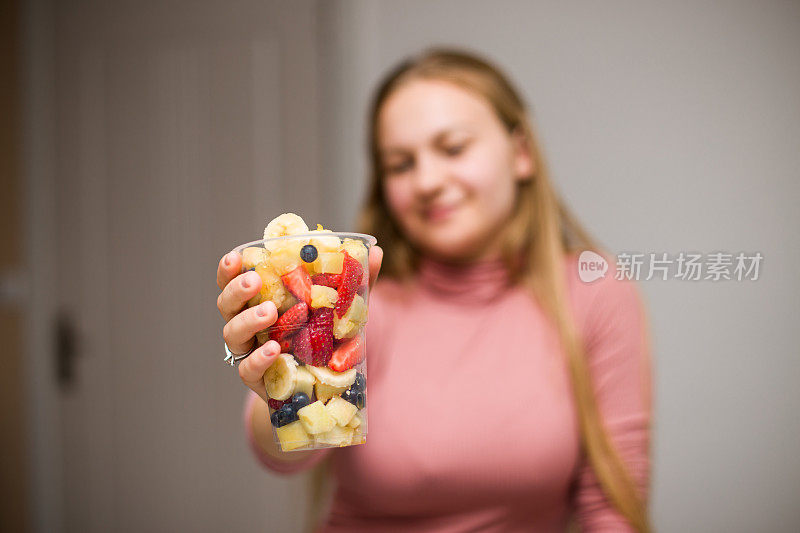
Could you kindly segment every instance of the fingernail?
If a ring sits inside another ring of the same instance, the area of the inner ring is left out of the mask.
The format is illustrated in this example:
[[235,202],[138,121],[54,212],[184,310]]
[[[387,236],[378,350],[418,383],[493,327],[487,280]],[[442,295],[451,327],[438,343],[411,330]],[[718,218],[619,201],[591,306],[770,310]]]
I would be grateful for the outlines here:
[[242,287],[246,289],[250,287],[250,285],[249,276],[244,276],[241,281]]
[[225,266],[230,266],[230,263],[232,259],[231,257],[231,253],[227,253],[229,254],[226,254],[223,261]]
[[265,351],[270,355],[272,355],[280,352],[280,345],[277,341],[271,340],[267,342],[265,346],[266,346]]
[[269,303],[266,302],[259,304],[256,309],[256,312],[257,316],[262,317],[266,316],[268,311]]
[[246,273],[244,277],[247,281],[247,287],[259,285],[261,282],[261,278],[256,272],[250,271]]

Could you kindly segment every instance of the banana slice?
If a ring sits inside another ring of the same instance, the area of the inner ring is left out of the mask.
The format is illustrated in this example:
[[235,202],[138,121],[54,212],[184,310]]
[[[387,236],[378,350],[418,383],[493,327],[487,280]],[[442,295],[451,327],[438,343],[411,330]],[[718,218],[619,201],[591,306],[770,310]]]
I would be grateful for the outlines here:
[[306,365],[306,367],[314,376],[321,383],[338,388],[347,388],[351,386],[355,380],[356,376],[356,369],[352,368],[343,372],[337,372],[327,367],[319,367],[310,365]]
[[[264,231],[264,238],[265,240],[277,237],[306,233],[310,230],[301,217],[293,213],[283,213],[269,222]],[[271,252],[285,244],[280,241],[264,242],[266,249]]]
[[315,394],[316,398],[324,403],[328,402],[328,400],[337,396],[344,392],[349,387],[335,387],[316,381],[314,386]]
[[264,380],[267,393],[269,397],[278,400],[285,400],[291,397],[296,385],[298,370],[298,365],[292,354],[280,354],[264,374]]
[[303,392],[307,394],[310,399],[313,395],[314,391],[315,377],[308,370],[305,366],[299,366],[297,369],[297,377],[294,390],[292,394],[295,394],[299,392]]

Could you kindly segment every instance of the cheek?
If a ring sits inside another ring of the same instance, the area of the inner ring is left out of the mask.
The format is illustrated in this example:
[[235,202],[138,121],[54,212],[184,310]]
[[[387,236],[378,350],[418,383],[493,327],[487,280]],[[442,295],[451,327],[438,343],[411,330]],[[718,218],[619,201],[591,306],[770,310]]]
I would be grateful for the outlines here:
[[478,152],[471,154],[471,157],[463,161],[459,172],[460,180],[466,189],[470,190],[480,209],[494,213],[510,209],[513,198],[514,184],[512,172],[504,155],[490,150],[484,150],[482,154]]
[[401,220],[409,214],[413,201],[413,196],[410,187],[402,180],[397,180],[389,179],[384,182],[384,194],[385,200],[390,210],[395,217]]

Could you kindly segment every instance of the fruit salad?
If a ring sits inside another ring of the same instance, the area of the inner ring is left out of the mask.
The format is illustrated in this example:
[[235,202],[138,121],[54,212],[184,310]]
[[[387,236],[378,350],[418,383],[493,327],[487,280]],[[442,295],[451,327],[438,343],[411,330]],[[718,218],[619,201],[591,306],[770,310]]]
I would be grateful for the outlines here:
[[368,317],[368,248],[376,243],[374,237],[359,234],[335,233],[319,225],[311,231],[301,217],[290,212],[274,218],[265,228],[264,239],[238,248],[243,258],[243,269],[256,271],[262,279],[261,291],[247,303],[252,306],[271,300],[278,310],[278,318],[272,326],[256,335],[259,345],[273,339],[281,345],[281,353],[265,373],[264,380],[269,402],[270,419],[276,441],[284,451],[345,446],[364,443],[366,438],[366,372],[364,327]]

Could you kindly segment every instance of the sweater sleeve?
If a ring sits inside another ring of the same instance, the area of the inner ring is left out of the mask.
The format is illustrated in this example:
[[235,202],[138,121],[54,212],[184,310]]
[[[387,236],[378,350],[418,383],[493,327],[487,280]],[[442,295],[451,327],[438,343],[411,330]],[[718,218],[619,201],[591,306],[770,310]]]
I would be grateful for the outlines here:
[[[589,369],[603,425],[640,495],[646,502],[648,495],[650,466],[649,455],[649,433],[651,413],[651,371],[645,312],[636,286],[632,281],[616,280],[613,276],[599,281],[596,287],[584,295],[589,302],[585,308],[582,326],[584,340],[586,344]],[[584,457],[578,472],[575,500],[577,519],[583,532],[633,531],[631,527],[607,499],[592,468]]]
[[266,468],[278,474],[289,475],[309,470],[318,464],[330,452],[331,448],[317,450],[304,459],[290,462],[280,461],[266,453],[259,445],[255,438],[252,425],[252,412],[255,402],[260,400],[257,394],[253,391],[249,391],[244,407],[243,420],[246,436],[249,446],[258,461]]

